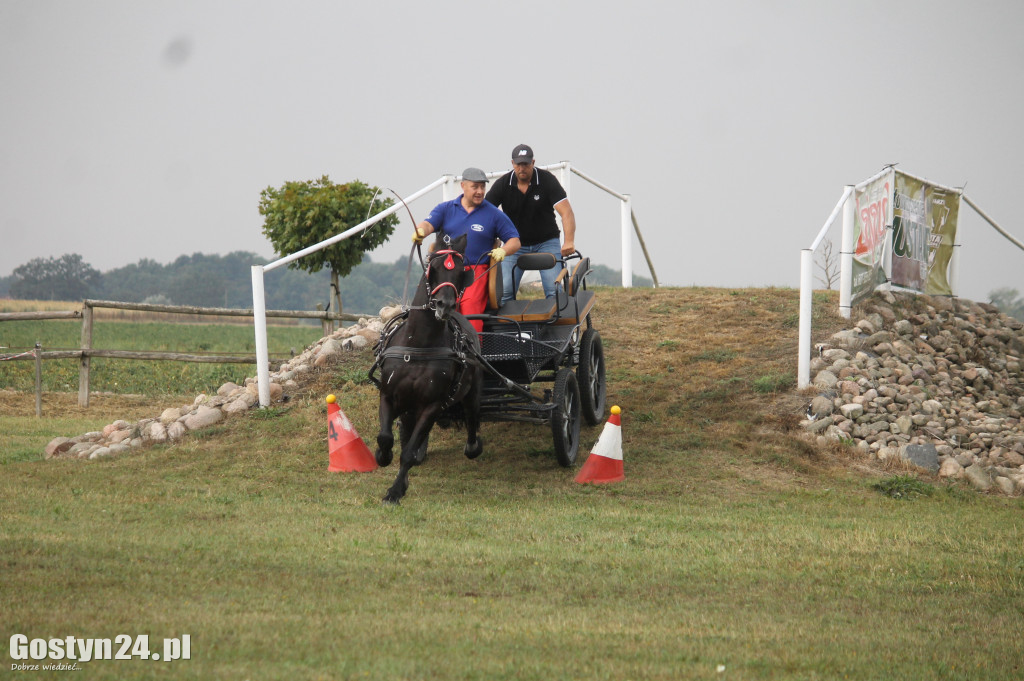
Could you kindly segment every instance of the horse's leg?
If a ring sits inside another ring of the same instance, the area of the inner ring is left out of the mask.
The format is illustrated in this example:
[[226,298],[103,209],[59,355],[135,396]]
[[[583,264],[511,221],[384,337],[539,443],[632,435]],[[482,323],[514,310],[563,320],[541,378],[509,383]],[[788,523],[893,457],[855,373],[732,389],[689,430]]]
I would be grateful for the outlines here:
[[[384,503],[393,504],[398,504],[407,491],[409,483],[409,472],[413,466],[419,465],[425,457],[429,433],[435,421],[440,410],[436,405],[430,405],[420,410],[406,442],[401,450],[400,469],[393,484],[383,498]],[[406,414],[402,420],[411,418],[411,414]]]
[[[403,450],[407,446],[412,435],[415,424],[415,422],[410,414],[399,418],[400,443]],[[415,455],[418,462],[417,465],[422,464],[426,457],[430,433],[428,431]]]
[[478,368],[473,374],[471,387],[467,395],[462,401],[466,424],[467,434],[467,443],[464,450],[465,457],[472,460],[479,456],[483,450],[483,439],[478,434],[480,422],[480,406],[482,379]]
[[389,397],[383,392],[380,393],[379,414],[380,430],[377,436],[377,442],[378,446],[375,456],[378,466],[385,467],[392,463],[394,438],[392,431],[394,417]]

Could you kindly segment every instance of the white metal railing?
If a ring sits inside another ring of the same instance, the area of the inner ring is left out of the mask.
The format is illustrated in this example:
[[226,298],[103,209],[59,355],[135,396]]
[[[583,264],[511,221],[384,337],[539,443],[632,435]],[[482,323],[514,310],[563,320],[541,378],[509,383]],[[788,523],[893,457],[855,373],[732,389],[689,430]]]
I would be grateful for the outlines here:
[[[814,254],[841,211],[843,216],[840,257],[840,295],[839,310],[842,317],[851,318],[852,284],[852,268],[854,249],[854,193],[893,169],[889,166],[857,185],[847,185],[835,207],[809,248],[802,249],[800,264],[800,294],[797,386],[800,390],[810,385],[811,329],[813,294],[813,262]],[[1010,235],[985,213],[959,189],[946,187],[908,173],[899,171],[904,175],[951,192],[959,193],[964,202],[1003,236],[1024,251],[1024,243]],[[959,268],[960,244],[955,244],[950,266],[949,284],[954,297],[959,289]],[[891,251],[892,225],[886,225],[886,242],[883,250],[888,255]],[[890,263],[884,263],[888,275]]]
[[[265,265],[254,265],[251,269],[259,402],[262,408],[270,405],[269,367],[264,280],[265,273],[360,233],[403,208],[402,203],[398,203],[343,232],[319,243]],[[622,287],[632,287],[632,242],[630,232],[631,226],[638,237],[654,281],[654,286],[658,285],[656,275],[633,212],[630,195],[617,192],[575,168],[567,160],[556,164],[538,167],[545,170],[558,171],[559,178],[568,196],[570,192],[570,174],[575,174],[601,190],[619,199],[621,203],[620,217],[621,229]],[[408,204],[441,187],[443,200],[449,200],[456,197],[455,189],[462,177],[448,174],[443,176],[403,200]],[[487,172],[488,179],[504,175],[509,170]]]

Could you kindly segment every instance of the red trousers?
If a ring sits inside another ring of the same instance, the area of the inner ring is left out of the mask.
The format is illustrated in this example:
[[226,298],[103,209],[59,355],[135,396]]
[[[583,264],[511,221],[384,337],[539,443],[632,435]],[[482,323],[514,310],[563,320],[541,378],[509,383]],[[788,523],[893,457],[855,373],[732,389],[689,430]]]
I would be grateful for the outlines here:
[[[466,270],[473,270],[475,278],[473,284],[465,290],[458,306],[458,311],[464,315],[479,314],[483,313],[486,309],[488,295],[488,279],[486,275],[488,265],[467,266]],[[483,324],[482,320],[469,320],[478,333],[482,332]]]

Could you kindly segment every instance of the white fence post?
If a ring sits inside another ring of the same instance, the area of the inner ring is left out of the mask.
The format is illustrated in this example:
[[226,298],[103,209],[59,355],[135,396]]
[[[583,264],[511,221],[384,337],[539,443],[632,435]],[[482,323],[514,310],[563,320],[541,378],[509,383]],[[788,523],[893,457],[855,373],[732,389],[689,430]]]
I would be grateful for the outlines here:
[[622,286],[629,289],[632,285],[632,219],[631,196],[628,194],[624,194],[621,204],[621,230]]
[[455,176],[451,175],[444,175],[444,182],[442,186],[442,201],[448,201],[456,198],[457,194],[455,190]]
[[840,257],[840,292],[839,311],[841,316],[847,319],[851,318],[852,284],[852,269],[854,250],[855,212],[854,185],[846,185],[844,193],[847,197],[843,206],[843,218]]
[[798,363],[798,389],[806,388],[810,382],[811,325],[813,292],[813,249],[803,249],[801,253],[800,298],[799,324]]
[[269,367],[269,357],[266,324],[266,311],[264,287],[264,267],[259,265],[253,265],[251,269],[253,296],[253,307],[257,361],[257,372],[259,403],[262,408],[270,405]]

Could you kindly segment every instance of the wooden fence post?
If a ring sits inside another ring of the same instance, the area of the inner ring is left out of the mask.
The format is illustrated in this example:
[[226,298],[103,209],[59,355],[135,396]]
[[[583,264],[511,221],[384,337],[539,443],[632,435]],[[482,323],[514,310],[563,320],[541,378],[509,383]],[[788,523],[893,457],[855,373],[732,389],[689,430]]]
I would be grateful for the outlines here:
[[37,341],[34,348],[35,362],[35,405],[37,419],[42,416],[41,396],[42,392],[41,378],[42,368],[42,350],[41,343]]
[[78,404],[82,407],[88,407],[89,403],[90,381],[90,356],[86,351],[91,350],[93,317],[94,308],[86,301],[82,309],[82,319],[81,348],[83,352],[80,358],[80,370]]

